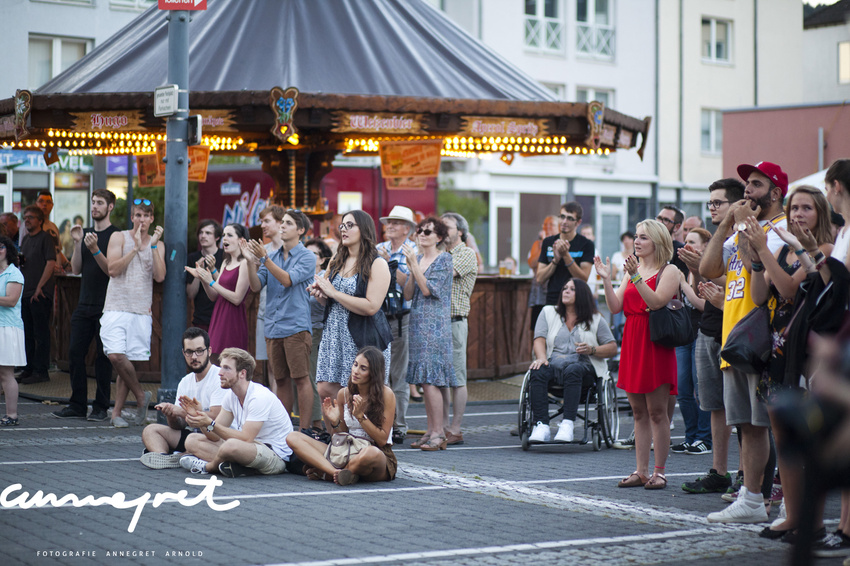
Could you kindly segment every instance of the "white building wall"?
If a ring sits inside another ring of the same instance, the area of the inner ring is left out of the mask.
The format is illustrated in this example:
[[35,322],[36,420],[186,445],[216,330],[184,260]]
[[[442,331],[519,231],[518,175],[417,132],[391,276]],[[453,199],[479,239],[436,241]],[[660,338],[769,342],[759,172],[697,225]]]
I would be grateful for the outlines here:
[[803,32],[802,58],[805,63],[803,70],[802,88],[804,89],[804,99],[806,103],[829,102],[837,102],[850,100],[850,83],[840,84],[838,80],[838,43],[843,42],[850,42],[850,21],[846,24],[808,29]]

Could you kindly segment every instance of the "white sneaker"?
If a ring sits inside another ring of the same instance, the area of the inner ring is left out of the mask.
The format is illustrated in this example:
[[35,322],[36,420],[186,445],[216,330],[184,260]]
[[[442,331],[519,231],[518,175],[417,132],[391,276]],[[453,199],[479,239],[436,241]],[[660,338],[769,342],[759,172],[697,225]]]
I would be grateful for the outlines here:
[[141,456],[140,461],[142,464],[152,469],[162,469],[177,468],[181,467],[180,462],[182,454],[177,453],[167,454],[155,452],[146,452]]
[[747,500],[747,490],[743,485],[739,491],[739,495],[735,502],[722,511],[710,513],[707,518],[708,522],[717,523],[760,523],[769,521],[763,502],[759,502],[753,507],[751,503]]
[[529,441],[536,442],[549,442],[551,437],[551,433],[549,425],[538,421],[533,430],[529,438]]
[[201,459],[191,455],[186,455],[181,457],[179,462],[181,467],[189,471],[194,474],[208,474],[206,468],[207,462]]
[[112,418],[111,422],[114,427],[117,428],[127,428],[129,427],[129,423],[123,418],[121,416],[117,416],[117,417]]
[[784,500],[784,496],[779,508],[779,514],[777,518],[771,523],[771,527],[777,527],[785,522],[786,516],[786,509]]
[[572,442],[574,439],[574,421],[563,419],[559,425],[559,428],[553,441],[560,442]]

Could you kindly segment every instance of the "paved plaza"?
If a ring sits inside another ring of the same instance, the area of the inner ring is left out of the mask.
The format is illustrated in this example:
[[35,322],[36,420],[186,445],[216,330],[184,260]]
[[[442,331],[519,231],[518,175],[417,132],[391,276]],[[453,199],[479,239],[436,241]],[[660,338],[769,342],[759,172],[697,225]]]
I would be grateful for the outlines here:
[[[789,546],[757,537],[760,526],[729,526],[706,523],[706,514],[725,506],[718,495],[688,495],[680,489],[681,483],[707,471],[712,461],[709,455],[671,454],[667,467],[670,484],[666,490],[618,489],[615,483],[634,469],[634,451],[606,449],[595,453],[590,445],[535,446],[527,453],[509,432],[516,424],[516,403],[504,401],[471,404],[464,427],[465,444],[435,453],[398,448],[399,474],[395,482],[344,487],[290,475],[233,479],[192,475],[181,469],[153,471],[139,464],[141,428],[115,429],[105,423],[56,419],[49,415],[57,406],[21,399],[21,426],[0,428],[0,549],[3,564],[153,564],[260,565],[426,564],[430,566],[520,564],[630,565],[634,564],[759,565],[787,563]],[[415,429],[425,428],[424,406],[412,403],[410,425]],[[829,498],[826,515],[833,529],[839,510],[836,496]],[[677,411],[674,442],[682,438],[682,423]],[[632,424],[623,411],[622,434],[627,436]],[[49,503],[49,493],[64,504],[56,508]],[[841,564],[841,559],[818,560],[825,565]],[[733,440],[732,463],[737,463],[737,446]]]

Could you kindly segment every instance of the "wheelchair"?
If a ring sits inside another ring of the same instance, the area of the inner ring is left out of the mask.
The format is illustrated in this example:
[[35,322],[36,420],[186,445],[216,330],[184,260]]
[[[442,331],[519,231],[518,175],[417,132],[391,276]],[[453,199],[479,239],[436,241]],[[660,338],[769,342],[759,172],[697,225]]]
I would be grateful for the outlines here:
[[[619,424],[618,401],[615,385],[610,373],[606,371],[604,375],[600,376],[589,386],[585,385],[582,390],[577,419],[584,422],[584,436],[569,443],[552,441],[546,442],[536,442],[529,439],[534,424],[530,396],[530,380],[531,370],[524,375],[520,395],[518,417],[518,429],[523,451],[528,451],[532,445],[584,444],[591,443],[595,452],[600,450],[603,442],[607,448],[611,448],[619,434]],[[548,416],[552,419],[563,414],[563,387],[550,383],[548,391],[550,408],[554,404],[557,409]],[[595,404],[596,418],[591,418],[591,411]]]

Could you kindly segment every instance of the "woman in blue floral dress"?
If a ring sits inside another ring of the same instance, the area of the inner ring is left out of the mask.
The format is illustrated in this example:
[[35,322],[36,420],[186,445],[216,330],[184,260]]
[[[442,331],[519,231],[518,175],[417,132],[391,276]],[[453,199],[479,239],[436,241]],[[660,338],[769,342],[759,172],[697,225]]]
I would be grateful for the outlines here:
[[[325,304],[330,300],[331,304],[319,348],[317,371],[317,386],[320,398],[336,399],[340,388],[347,386],[352,365],[359,349],[356,345],[348,329],[348,321],[350,312],[371,317],[381,308],[390,283],[390,272],[387,262],[378,255],[375,242],[376,234],[374,221],[369,214],[358,209],[345,214],[340,227],[341,243],[324,276],[318,276],[308,290],[320,303]],[[355,296],[358,280],[361,276],[367,280],[366,297]],[[383,352],[385,360],[385,379],[387,378],[390,362],[390,345]]]
[[404,288],[405,300],[412,300],[409,331],[409,361],[406,382],[423,385],[427,423],[427,434],[418,442],[410,446],[428,451],[446,449],[446,438],[443,431],[443,398],[440,388],[457,386],[453,367],[451,321],[451,300],[453,267],[451,254],[438,250],[436,246],[447,237],[448,231],[441,219],[429,216],[419,224],[416,231],[420,256],[414,256],[413,250],[407,246],[402,247],[411,274]]

